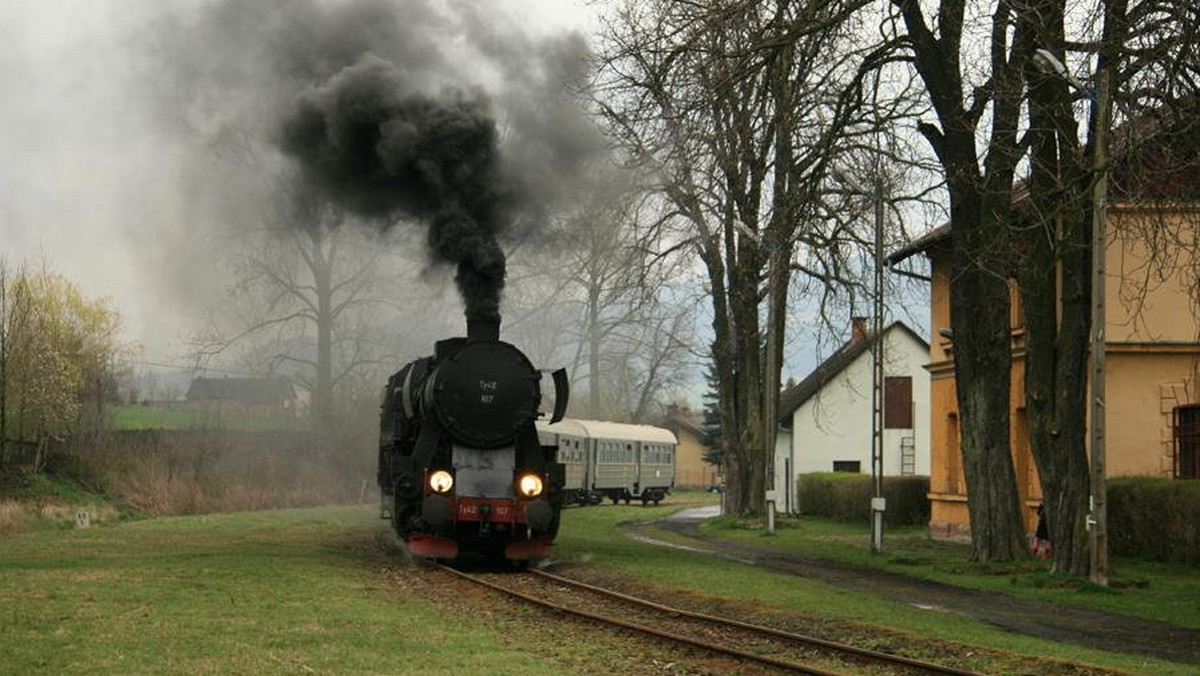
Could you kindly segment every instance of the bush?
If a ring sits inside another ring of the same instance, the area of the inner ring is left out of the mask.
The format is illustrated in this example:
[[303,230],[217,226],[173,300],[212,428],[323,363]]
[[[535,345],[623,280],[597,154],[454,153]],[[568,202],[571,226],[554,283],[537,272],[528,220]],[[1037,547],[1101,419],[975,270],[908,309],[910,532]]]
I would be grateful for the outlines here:
[[373,489],[375,450],[368,439],[345,435],[330,436],[296,431],[128,430],[69,438],[55,453],[74,458],[89,486],[144,514],[152,516],[305,506],[351,502],[368,498],[368,489]]
[[[813,473],[800,475],[798,479],[798,501],[800,514],[828,517],[840,521],[869,522],[870,514],[870,501],[873,491],[871,476],[848,473]],[[901,477],[885,477],[883,491],[887,504],[885,523],[889,525],[927,525],[930,517],[930,508],[927,494],[929,490],[929,478],[924,476],[905,476]]]
[[1200,566],[1200,481],[1176,480],[1145,477],[1110,479],[1108,485],[1108,527],[1110,550],[1113,554]]

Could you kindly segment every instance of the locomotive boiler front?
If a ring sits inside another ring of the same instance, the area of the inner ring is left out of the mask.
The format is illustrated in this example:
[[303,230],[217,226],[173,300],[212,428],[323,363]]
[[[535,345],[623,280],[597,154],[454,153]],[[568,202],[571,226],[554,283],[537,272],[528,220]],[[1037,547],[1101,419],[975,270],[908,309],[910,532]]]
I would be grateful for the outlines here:
[[489,449],[514,443],[521,431],[531,425],[536,418],[540,401],[540,375],[523,353],[513,346],[498,340],[498,324],[472,320],[469,324],[467,342],[436,367],[426,381],[424,398],[428,410],[455,441],[472,448]]

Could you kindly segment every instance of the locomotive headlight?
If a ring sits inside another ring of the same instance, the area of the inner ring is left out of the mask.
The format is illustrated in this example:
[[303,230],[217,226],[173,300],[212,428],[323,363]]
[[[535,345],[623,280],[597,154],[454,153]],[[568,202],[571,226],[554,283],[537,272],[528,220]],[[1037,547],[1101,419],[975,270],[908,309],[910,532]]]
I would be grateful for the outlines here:
[[539,496],[543,490],[543,481],[537,474],[523,474],[518,481],[518,488],[523,497],[532,498]]
[[444,470],[437,470],[429,475],[428,481],[430,489],[437,493],[446,493],[450,491],[453,486],[454,482],[453,476],[448,472]]

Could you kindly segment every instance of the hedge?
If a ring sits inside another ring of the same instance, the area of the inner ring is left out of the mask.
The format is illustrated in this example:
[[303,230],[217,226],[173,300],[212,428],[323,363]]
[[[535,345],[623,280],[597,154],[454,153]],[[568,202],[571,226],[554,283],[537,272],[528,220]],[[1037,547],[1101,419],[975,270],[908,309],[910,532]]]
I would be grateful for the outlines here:
[[[798,476],[798,506],[801,514],[826,517],[842,521],[869,522],[870,514],[870,500],[873,493],[872,479],[869,475],[850,473],[811,473]],[[925,476],[903,476],[899,477],[885,477],[883,491],[886,500],[885,523],[889,525],[927,525],[930,517],[930,507],[927,495],[929,491],[929,478]]]
[[1200,480],[1175,480],[1146,477],[1114,478],[1108,481],[1108,529],[1110,550],[1112,554],[1200,566]]

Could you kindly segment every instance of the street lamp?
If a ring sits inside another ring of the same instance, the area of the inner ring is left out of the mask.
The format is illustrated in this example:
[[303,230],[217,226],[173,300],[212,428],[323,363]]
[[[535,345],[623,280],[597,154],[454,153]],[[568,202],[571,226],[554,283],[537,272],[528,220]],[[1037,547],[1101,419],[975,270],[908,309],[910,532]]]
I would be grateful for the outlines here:
[[1096,127],[1094,131],[1094,161],[1096,174],[1093,187],[1092,260],[1092,309],[1091,344],[1092,370],[1090,380],[1090,423],[1091,492],[1088,522],[1091,549],[1090,578],[1093,583],[1107,587],[1108,554],[1107,533],[1107,504],[1105,430],[1105,365],[1106,355],[1105,332],[1106,309],[1105,276],[1106,232],[1106,199],[1108,152],[1108,134],[1111,94],[1108,68],[1098,68],[1096,89],[1091,89],[1072,76],[1061,61],[1046,49],[1035,49],[1032,58],[1033,65],[1043,74],[1058,76],[1089,98],[1092,104]]

